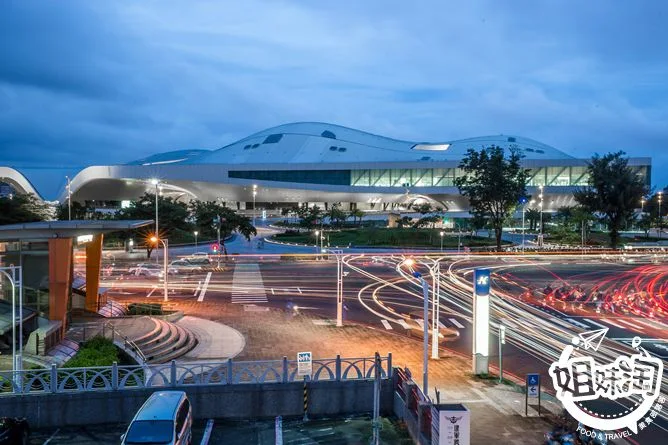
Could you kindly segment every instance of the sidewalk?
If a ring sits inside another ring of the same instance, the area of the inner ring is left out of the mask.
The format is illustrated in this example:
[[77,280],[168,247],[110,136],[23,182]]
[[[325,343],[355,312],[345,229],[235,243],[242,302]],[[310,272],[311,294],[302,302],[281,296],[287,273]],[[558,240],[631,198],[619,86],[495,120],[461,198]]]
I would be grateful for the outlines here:
[[243,350],[246,343],[243,335],[236,330],[224,324],[201,318],[190,316],[185,316],[176,323],[194,334],[198,341],[197,346],[177,361],[184,362],[202,360],[225,360],[238,356]]
[[[422,367],[422,351],[420,342],[395,334],[365,326],[350,324],[342,328],[314,323],[313,319],[272,310],[264,312],[246,312],[238,305],[189,301],[178,303],[178,309],[196,317],[211,318],[240,331],[246,339],[246,347],[236,358],[240,360],[276,359],[285,356],[293,359],[299,351],[312,351],[314,358],[331,358],[339,354],[343,357],[370,357],[377,351],[382,355],[392,352],[394,366],[409,368],[419,384]],[[495,382],[473,379],[470,373],[471,367],[470,359],[450,353],[445,353],[440,360],[429,360],[430,397],[435,400],[435,388],[439,389],[441,403],[462,402],[471,410],[472,420],[472,444],[498,443],[501,437],[504,444],[542,443],[544,433],[552,428],[546,419],[535,417],[524,417],[524,395],[505,385],[499,385]],[[559,412],[560,407],[552,403],[543,402],[544,414],[548,411]],[[536,416],[536,412],[530,409],[529,416]]]

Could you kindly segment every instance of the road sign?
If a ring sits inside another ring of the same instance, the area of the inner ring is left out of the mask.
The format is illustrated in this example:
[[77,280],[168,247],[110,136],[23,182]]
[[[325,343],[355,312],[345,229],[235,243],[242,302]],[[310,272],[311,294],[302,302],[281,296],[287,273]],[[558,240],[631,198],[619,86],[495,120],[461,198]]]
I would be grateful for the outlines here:
[[267,218],[267,212],[266,210],[262,210],[262,220],[266,220]]
[[312,372],[312,352],[298,352],[297,357],[297,366],[298,364],[297,374],[300,376],[311,376]]
[[526,378],[527,392],[528,397],[533,398],[538,398],[540,391],[540,374],[527,374]]
[[212,243],[210,246],[212,252],[214,252],[214,253],[219,251],[220,247],[218,243]]

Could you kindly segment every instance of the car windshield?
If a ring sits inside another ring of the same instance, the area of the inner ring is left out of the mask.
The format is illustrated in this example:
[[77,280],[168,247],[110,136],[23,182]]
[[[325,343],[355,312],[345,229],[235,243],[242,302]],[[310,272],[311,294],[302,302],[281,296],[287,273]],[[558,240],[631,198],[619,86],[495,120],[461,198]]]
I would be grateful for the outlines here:
[[130,444],[163,444],[172,442],[174,429],[173,421],[169,420],[146,420],[144,421],[136,421],[132,423],[125,438],[125,443]]

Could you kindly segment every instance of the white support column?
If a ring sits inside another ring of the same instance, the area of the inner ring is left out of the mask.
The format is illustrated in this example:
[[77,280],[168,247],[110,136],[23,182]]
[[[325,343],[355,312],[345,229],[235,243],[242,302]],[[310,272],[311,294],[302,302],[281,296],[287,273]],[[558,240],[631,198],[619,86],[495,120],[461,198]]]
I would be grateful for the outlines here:
[[490,323],[489,319],[490,305],[490,273],[489,269],[477,269],[474,271],[473,292],[473,327],[474,331],[473,340],[473,373],[477,375],[489,373],[489,329]]

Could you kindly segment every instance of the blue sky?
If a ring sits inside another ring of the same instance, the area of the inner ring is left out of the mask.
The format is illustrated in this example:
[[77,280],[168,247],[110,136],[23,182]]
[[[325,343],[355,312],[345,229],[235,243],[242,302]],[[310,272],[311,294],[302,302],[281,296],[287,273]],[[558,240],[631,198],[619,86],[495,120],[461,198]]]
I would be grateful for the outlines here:
[[631,156],[652,156],[654,184],[668,184],[668,87],[668,2],[657,0],[613,1],[535,0],[493,1],[293,1],[60,1],[4,0],[0,10],[0,164],[80,165],[122,163],[157,152],[185,148],[216,148],[268,127],[294,121],[326,121],[406,140],[437,141],[499,133],[526,136],[551,145],[576,157],[624,149]]

